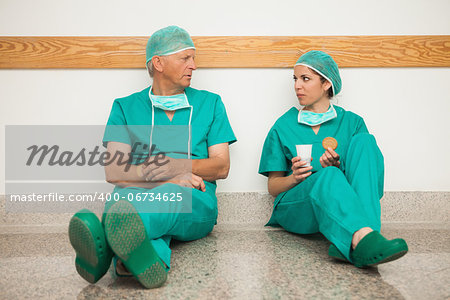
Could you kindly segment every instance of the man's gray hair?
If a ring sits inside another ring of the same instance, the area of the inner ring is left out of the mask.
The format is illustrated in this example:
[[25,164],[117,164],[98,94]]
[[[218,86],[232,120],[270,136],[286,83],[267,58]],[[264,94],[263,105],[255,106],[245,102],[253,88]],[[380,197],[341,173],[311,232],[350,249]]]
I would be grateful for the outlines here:
[[154,71],[152,61],[150,60],[147,65],[148,72],[151,78],[153,78],[154,74]]

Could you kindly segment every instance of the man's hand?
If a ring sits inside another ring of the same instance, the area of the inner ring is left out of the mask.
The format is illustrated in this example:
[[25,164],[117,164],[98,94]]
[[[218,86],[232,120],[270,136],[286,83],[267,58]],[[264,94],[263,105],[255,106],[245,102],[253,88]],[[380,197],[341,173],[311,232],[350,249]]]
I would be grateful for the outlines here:
[[169,182],[177,184],[181,186],[193,188],[200,190],[204,192],[206,191],[206,187],[204,182],[202,178],[190,172],[178,175],[170,180],[169,181]]
[[192,168],[190,160],[184,159],[176,159],[166,156],[165,159],[157,163],[144,163],[142,166],[142,171],[143,177],[147,181],[167,181],[172,179],[182,174],[191,173]]
[[340,160],[339,162],[340,157],[330,146],[322,156],[321,155],[320,162],[323,168],[325,168],[329,166],[333,166],[338,167],[340,166]]

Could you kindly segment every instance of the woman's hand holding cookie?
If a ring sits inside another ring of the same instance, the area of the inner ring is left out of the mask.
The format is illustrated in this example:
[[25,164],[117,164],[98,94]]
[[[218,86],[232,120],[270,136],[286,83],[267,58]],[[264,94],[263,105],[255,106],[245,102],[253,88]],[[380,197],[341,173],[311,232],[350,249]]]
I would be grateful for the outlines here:
[[337,140],[332,137],[327,137],[322,141],[322,145],[325,150],[326,150],[319,160],[323,168],[330,166],[332,166],[339,167],[340,165],[340,160],[339,162],[340,157],[334,150],[337,148],[338,144]]
[[340,157],[330,146],[321,157],[320,160],[320,162],[323,168],[325,168],[329,166],[333,166],[338,167],[340,166]]

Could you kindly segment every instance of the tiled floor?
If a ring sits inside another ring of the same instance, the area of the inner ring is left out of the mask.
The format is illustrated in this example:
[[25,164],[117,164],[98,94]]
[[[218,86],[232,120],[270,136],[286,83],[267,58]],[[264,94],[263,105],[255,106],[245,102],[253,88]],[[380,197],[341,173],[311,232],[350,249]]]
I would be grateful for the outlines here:
[[28,229],[23,234],[15,230],[4,230],[0,231],[0,285],[0,299],[97,299],[141,298],[164,299],[276,299],[280,298],[309,299],[450,299],[450,224],[399,224],[391,223],[383,225],[383,232],[388,238],[403,237],[409,244],[410,252],[399,260],[370,269],[358,269],[349,264],[336,262],[328,258],[327,251],[329,243],[320,235],[299,236],[280,230],[254,226],[218,225],[208,237],[194,242],[173,244],[172,268],[167,281],[163,287],[152,290],[145,290],[132,278],[115,278],[110,272],[95,285],[90,285],[77,275],[73,264],[74,253],[69,243],[67,234],[50,228],[37,228],[32,232]]

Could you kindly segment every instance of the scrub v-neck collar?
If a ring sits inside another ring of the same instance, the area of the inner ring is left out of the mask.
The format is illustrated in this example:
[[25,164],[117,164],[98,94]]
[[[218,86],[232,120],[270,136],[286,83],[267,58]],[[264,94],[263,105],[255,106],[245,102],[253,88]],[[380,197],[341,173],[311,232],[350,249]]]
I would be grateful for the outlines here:
[[[155,107],[154,106],[153,112],[154,110],[154,116],[155,124],[153,125],[186,125],[189,121],[189,110],[193,108],[188,107],[176,110],[174,110],[174,114],[171,121],[169,118],[165,112],[165,111],[159,108]],[[151,110],[152,104],[149,93],[150,94],[152,91],[152,86],[150,86],[149,91],[147,95],[148,99],[147,100],[149,104]],[[184,122],[184,118],[182,118],[186,115],[185,111],[188,111],[187,119],[185,123]],[[185,93],[188,97],[187,93],[186,88],[184,92]],[[158,117],[158,123],[156,120]]]

